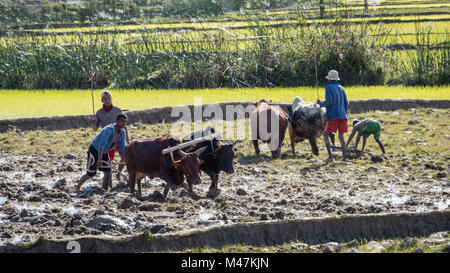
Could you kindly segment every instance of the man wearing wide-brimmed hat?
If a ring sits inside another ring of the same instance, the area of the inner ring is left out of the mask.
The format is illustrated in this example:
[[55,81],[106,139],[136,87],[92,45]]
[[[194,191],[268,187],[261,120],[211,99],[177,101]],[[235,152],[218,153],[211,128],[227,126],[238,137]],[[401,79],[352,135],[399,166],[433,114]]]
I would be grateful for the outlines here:
[[349,103],[344,88],[337,82],[340,80],[338,72],[335,70],[331,70],[325,78],[329,80],[325,85],[325,101],[316,100],[320,107],[326,107],[325,119],[327,120],[327,125],[324,134],[324,138],[329,157],[328,156],[327,161],[332,161],[333,159],[331,152],[329,139],[329,135],[338,131],[343,155],[343,160],[346,160],[345,144],[344,135],[348,130],[347,122],[348,118],[347,112]]

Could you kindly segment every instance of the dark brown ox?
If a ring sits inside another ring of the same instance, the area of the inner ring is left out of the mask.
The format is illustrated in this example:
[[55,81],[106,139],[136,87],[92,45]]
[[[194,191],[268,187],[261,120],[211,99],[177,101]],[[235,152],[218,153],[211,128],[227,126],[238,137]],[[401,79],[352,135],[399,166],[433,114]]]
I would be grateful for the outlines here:
[[[207,174],[211,179],[211,185],[206,196],[214,199],[219,195],[220,191],[218,188],[219,173],[222,171],[229,174],[235,173],[234,172],[233,160],[235,155],[233,149],[234,145],[239,141],[237,141],[232,144],[225,144],[220,140],[216,138],[210,140],[205,140],[193,146],[186,148],[185,151],[190,151],[204,147],[207,149],[199,156],[200,162],[200,169]],[[197,131],[182,139],[185,141],[189,141],[198,138],[210,135],[215,133],[215,129],[209,126],[201,131]]]
[[[256,155],[259,155],[260,151],[258,145],[258,140],[261,140],[266,143],[269,143],[269,148],[274,159],[279,157],[281,153],[281,149],[285,136],[286,129],[288,125],[288,115],[278,106],[270,106],[266,100],[262,99],[258,103],[251,116],[250,124],[252,141],[254,146]],[[271,123],[275,121],[275,125]]]
[[[152,178],[159,177],[167,183],[163,193],[165,199],[170,189],[174,190],[178,187],[183,185],[184,175],[186,175],[189,188],[192,189],[192,184],[197,184],[201,183],[201,179],[199,175],[199,161],[198,156],[203,150],[198,150],[189,154],[179,150],[172,153],[174,158],[173,162],[170,153],[162,155],[162,151],[167,148],[175,146],[181,143],[181,141],[173,138],[167,138],[162,137],[155,138],[135,140],[126,147],[124,152],[126,164],[129,176],[129,186],[132,193],[134,193],[136,181],[138,186],[138,198],[142,198],[141,185],[141,180],[146,176]],[[190,193],[193,194],[192,190]]]

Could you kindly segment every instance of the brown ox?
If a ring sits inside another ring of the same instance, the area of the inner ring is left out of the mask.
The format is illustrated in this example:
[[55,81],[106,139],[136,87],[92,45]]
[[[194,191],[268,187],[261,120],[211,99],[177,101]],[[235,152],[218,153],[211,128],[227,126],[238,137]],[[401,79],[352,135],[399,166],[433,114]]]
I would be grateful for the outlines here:
[[173,152],[174,157],[174,161],[172,161],[170,154],[161,154],[164,149],[180,144],[180,141],[173,138],[167,138],[161,137],[157,138],[135,140],[126,147],[124,152],[126,164],[129,176],[129,186],[132,193],[134,193],[136,181],[138,186],[138,198],[142,198],[141,185],[141,180],[146,176],[152,178],[159,177],[167,183],[163,194],[165,199],[170,189],[174,190],[179,186],[183,186],[184,176],[186,175],[190,193],[193,196],[192,185],[202,183],[199,174],[199,161],[198,156],[203,150],[200,149],[192,153],[186,153],[180,150]]
[[[288,115],[278,106],[270,106],[266,100],[262,98],[258,103],[251,116],[250,124],[251,128],[252,141],[254,146],[256,155],[259,155],[260,151],[258,145],[258,140],[261,140],[266,143],[269,143],[269,148],[274,159],[279,157],[281,153],[281,148],[285,135],[286,129],[288,125]],[[275,125],[271,123],[275,121]]]

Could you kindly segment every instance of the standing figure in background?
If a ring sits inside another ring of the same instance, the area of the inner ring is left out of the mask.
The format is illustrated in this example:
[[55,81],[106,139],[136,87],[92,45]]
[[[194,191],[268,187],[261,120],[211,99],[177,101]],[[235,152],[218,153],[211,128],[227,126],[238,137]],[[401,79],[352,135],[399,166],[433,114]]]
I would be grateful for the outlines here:
[[325,86],[325,101],[316,100],[320,107],[326,107],[325,119],[328,120],[324,134],[324,138],[329,157],[328,156],[327,161],[333,161],[329,139],[329,135],[338,131],[343,155],[343,161],[346,161],[346,146],[344,138],[344,133],[348,132],[348,127],[347,123],[348,117],[347,112],[349,103],[344,89],[338,82],[340,79],[337,70],[331,70],[325,78],[329,81]]
[[[102,108],[96,112],[93,122],[93,128],[94,132],[98,130],[99,126],[103,128],[111,124],[115,123],[118,115],[122,113],[122,111],[118,106],[113,105],[112,100],[112,95],[110,91],[106,90],[101,93],[101,101],[103,104]],[[109,157],[112,162],[115,156],[115,151],[118,151],[120,156],[122,155],[118,146],[117,148],[108,152]],[[119,172],[116,177],[118,181],[121,181],[120,173],[124,169],[124,164],[120,163],[118,168]],[[128,132],[125,126],[126,136],[126,143],[129,144]]]

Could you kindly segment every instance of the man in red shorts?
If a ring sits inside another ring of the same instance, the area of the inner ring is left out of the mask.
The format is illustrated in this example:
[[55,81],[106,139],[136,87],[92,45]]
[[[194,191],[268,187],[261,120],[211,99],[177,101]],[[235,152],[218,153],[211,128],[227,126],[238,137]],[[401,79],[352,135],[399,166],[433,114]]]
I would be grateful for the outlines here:
[[329,80],[325,87],[325,101],[316,100],[320,107],[326,107],[325,120],[327,120],[327,125],[324,134],[324,138],[329,157],[328,156],[327,161],[332,161],[333,157],[331,152],[329,138],[330,134],[338,132],[343,154],[343,161],[346,161],[346,156],[344,135],[348,130],[347,121],[348,117],[347,112],[349,103],[344,88],[337,82],[340,80],[337,70],[331,70],[325,78]]

